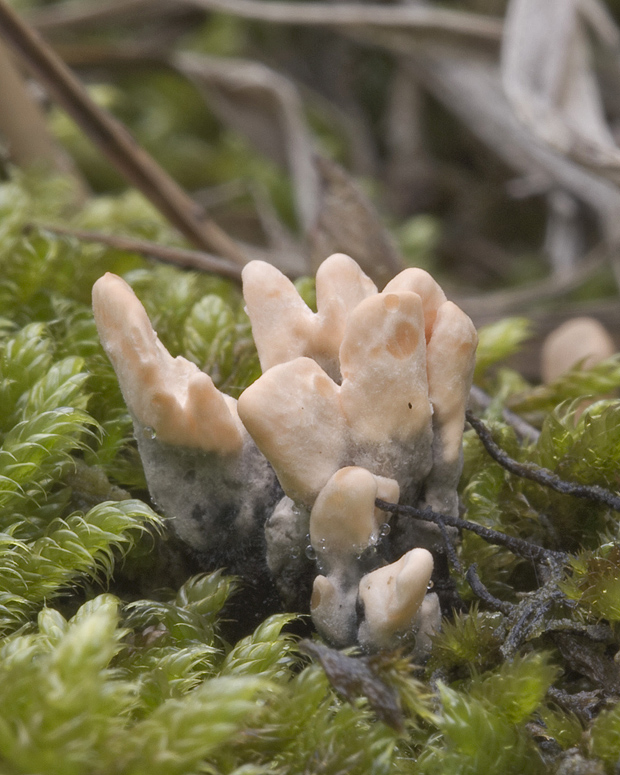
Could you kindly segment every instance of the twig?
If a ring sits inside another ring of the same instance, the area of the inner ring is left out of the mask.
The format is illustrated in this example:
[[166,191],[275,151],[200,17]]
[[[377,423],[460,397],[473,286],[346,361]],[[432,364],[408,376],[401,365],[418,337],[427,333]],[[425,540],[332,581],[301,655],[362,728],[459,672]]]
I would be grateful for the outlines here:
[[114,21],[120,18],[157,10],[178,11],[179,7],[192,7],[204,10],[215,10],[244,18],[283,24],[322,26],[368,26],[399,27],[423,32],[472,37],[498,46],[502,38],[503,23],[501,19],[478,14],[466,13],[434,8],[387,6],[377,4],[339,3],[332,5],[315,2],[301,4],[289,2],[270,2],[250,0],[153,0],[111,0],[94,5],[80,0],[63,2],[61,6],[34,10],[29,17],[35,27],[42,29],[68,29]]
[[278,2],[269,0],[183,0],[194,6],[205,9],[214,10],[245,18],[283,24],[322,26],[344,26],[348,27],[373,26],[408,28],[428,32],[448,33],[454,35],[476,37],[488,42],[500,43],[504,23],[501,19],[488,16],[420,6],[388,6],[375,4],[337,3],[330,5],[318,2]]
[[[536,442],[540,435],[540,431],[514,412],[505,408],[502,411],[502,417],[505,422],[513,428],[519,437],[528,442]],[[476,385],[472,385],[470,392],[470,398],[481,408],[486,410],[492,404],[492,398],[486,392]]]
[[476,432],[490,456],[504,468],[515,475],[530,480],[561,493],[603,504],[616,511],[620,511],[620,497],[606,489],[597,485],[583,485],[565,481],[548,469],[530,464],[517,462],[496,444],[489,430],[484,423],[467,410],[466,419]]
[[520,119],[533,136],[550,148],[617,184],[620,178],[620,153],[606,119],[601,95],[593,69],[591,37],[598,38],[598,32],[604,30],[604,40],[615,48],[618,40],[618,31],[609,13],[604,19],[595,7],[603,4],[600,0],[589,0],[597,23],[586,32],[583,14],[584,1],[570,2],[563,0],[510,0],[506,14],[501,60],[501,70],[505,93]]
[[13,10],[4,0],[0,0],[0,33],[22,57],[29,67],[126,179],[136,186],[190,242],[206,250],[212,250],[239,264],[245,263],[245,256],[237,244],[211,220],[206,218],[202,210],[159,166],[135,141],[123,125],[108,113],[95,104],[82,85],[54,52]]
[[540,624],[553,608],[557,600],[558,596],[562,594],[559,590],[555,590],[555,594],[546,599],[538,600],[540,589],[533,593],[531,598],[527,597],[518,605],[514,605],[513,614],[513,623],[500,649],[505,658],[511,658],[525,642],[537,633],[541,633]]
[[529,560],[543,562],[555,561],[564,562],[566,558],[565,553],[547,549],[517,537],[511,536],[463,519],[449,515],[436,512],[429,508],[421,509],[411,506],[391,503],[378,499],[374,502],[379,509],[398,515],[408,516],[438,525],[442,524],[462,530],[467,530],[476,534],[491,544],[504,546],[517,555]]
[[375,30],[371,36],[367,31],[355,30],[358,40],[364,32],[366,44],[386,47],[398,53],[408,53],[410,57],[408,63],[414,75],[424,87],[508,165],[521,174],[547,177],[549,184],[565,188],[590,206],[596,212],[605,237],[612,245],[620,243],[620,192],[613,184],[561,155],[552,151],[525,129],[508,103],[500,81],[497,65],[474,57],[461,55],[456,50],[448,54],[425,47],[419,50],[410,44],[404,46],[391,31]]
[[466,579],[474,593],[481,600],[494,610],[497,610],[508,616],[512,614],[516,606],[509,602],[500,600],[492,595],[480,579],[477,573],[477,564],[472,564],[469,568],[466,574]]
[[203,252],[163,245],[146,240],[118,235],[114,235],[39,223],[27,224],[27,229],[33,228],[75,238],[81,241],[99,243],[121,250],[137,253],[179,266],[220,275],[239,282],[241,278],[241,271],[238,265],[215,256]]
[[441,533],[444,543],[448,560],[457,573],[462,574],[463,572],[463,567],[458,556],[451,537],[447,529],[446,523],[441,517],[441,515],[437,515],[437,524]]

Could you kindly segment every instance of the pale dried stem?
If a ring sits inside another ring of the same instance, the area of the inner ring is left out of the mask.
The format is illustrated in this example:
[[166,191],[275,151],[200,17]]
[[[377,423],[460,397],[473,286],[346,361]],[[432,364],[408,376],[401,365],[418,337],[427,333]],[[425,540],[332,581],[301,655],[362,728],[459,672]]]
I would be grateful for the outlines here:
[[503,24],[501,19],[480,15],[420,6],[390,6],[371,4],[342,3],[328,4],[316,2],[301,3],[248,0],[184,0],[194,6],[210,10],[215,10],[244,18],[284,24],[338,27],[378,26],[407,28],[426,33],[447,33],[452,35],[474,37],[489,42],[500,42]]
[[261,63],[247,60],[183,53],[170,57],[170,64],[207,94],[207,101],[216,114],[228,125],[247,136],[261,150],[284,161],[291,174],[299,221],[305,233],[309,232],[315,221],[319,204],[319,176],[313,162],[313,141],[304,116],[303,104],[295,84],[288,78]]

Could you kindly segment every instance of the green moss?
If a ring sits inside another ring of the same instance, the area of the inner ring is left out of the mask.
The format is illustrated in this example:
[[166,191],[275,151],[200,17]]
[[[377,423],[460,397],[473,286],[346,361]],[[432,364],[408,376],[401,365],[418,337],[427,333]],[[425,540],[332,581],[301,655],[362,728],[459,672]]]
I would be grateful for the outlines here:
[[[320,665],[307,663],[292,633],[295,613],[272,616],[236,643],[225,640],[229,596],[245,594],[238,582],[220,573],[192,576],[161,559],[169,550],[160,519],[143,500],[144,482],[130,422],[115,376],[100,347],[89,306],[91,284],[107,270],[122,274],[139,294],[166,346],[208,370],[221,388],[236,395],[258,375],[258,361],[237,287],[221,279],[151,263],[134,254],[22,229],[28,221],[63,217],[78,225],[176,243],[179,239],[135,193],[97,200],[75,214],[66,184],[21,177],[0,187],[0,758],[8,774],[63,773],[93,774],[296,773],[535,773],[553,770],[563,749],[613,770],[620,751],[620,716],[614,704],[583,714],[578,703],[591,692],[614,696],[592,670],[580,673],[553,635],[557,629],[596,634],[598,642],[587,658],[611,664],[618,647],[619,596],[618,517],[607,508],[550,491],[505,471],[489,457],[473,432],[466,433],[462,497],[469,519],[506,534],[567,552],[566,567],[549,576],[512,552],[464,531],[457,553],[465,569],[474,562],[491,593],[521,610],[538,588],[554,588],[561,597],[533,623],[512,661],[501,650],[517,616],[494,612],[477,600],[461,573],[453,574],[466,608],[445,621],[425,670],[413,670],[404,654],[377,663],[377,674],[395,690],[405,720],[399,732],[379,720],[363,693],[349,704],[336,693]],[[488,370],[512,352],[528,330],[520,320],[482,333],[480,372],[487,388],[496,391],[488,418],[497,441],[517,460],[546,466],[566,479],[618,489],[620,404],[607,396],[584,409],[580,393],[607,394],[617,383],[617,361],[565,378],[544,392],[499,367],[491,379]],[[536,444],[523,445],[498,411],[506,395],[543,429]],[[299,282],[307,302],[313,304],[313,282]],[[574,710],[555,701],[564,696],[576,698]]]

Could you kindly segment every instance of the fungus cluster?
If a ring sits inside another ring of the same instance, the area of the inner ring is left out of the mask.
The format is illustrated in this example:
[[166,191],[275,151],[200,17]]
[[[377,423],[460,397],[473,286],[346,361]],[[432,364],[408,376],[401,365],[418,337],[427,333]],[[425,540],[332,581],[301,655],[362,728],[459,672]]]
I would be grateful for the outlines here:
[[123,279],[107,274],[93,288],[93,306],[101,341],[114,366],[133,422],[152,500],[171,518],[176,533],[198,555],[206,568],[221,565],[243,576],[259,595],[310,611],[318,631],[337,647],[358,644],[372,651],[415,637],[417,653],[422,654],[441,616],[437,594],[427,591],[433,570],[433,557],[441,543],[434,526],[412,520],[391,525],[389,515],[376,507],[377,498],[457,514],[456,488],[462,465],[461,441],[477,340],[473,324],[426,272],[415,268],[403,271],[380,292],[351,258],[337,253],[321,264],[316,277],[317,313],[309,309],[291,282],[274,267],[254,260],[243,271],[243,292],[263,373],[236,401],[217,390],[209,376],[183,357],[173,358],[160,343],[140,302]]

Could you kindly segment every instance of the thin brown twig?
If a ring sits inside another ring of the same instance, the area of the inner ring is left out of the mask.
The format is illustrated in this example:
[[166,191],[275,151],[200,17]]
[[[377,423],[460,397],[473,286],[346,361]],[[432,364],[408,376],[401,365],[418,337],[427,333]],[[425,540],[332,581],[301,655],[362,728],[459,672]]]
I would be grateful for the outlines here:
[[214,251],[239,264],[244,264],[246,260],[242,250],[219,226],[205,216],[204,212],[135,141],[125,127],[110,114],[95,104],[83,86],[55,53],[14,11],[4,0],[0,0],[0,32],[55,98],[128,181],[135,185],[189,241],[201,248]]
[[420,32],[477,38],[487,43],[498,45],[502,38],[503,22],[500,18],[437,8],[350,3],[338,3],[331,5],[315,2],[303,3],[245,0],[149,0],[109,0],[96,5],[82,0],[70,0],[59,5],[32,11],[29,18],[37,29],[64,29],[103,23],[133,16],[140,12],[175,10],[185,7],[219,11],[244,18],[283,24],[350,27],[365,26],[397,27]]
[[467,421],[477,434],[489,455],[506,470],[520,477],[536,482],[557,492],[579,498],[590,500],[606,506],[615,511],[620,512],[620,496],[598,485],[584,485],[564,480],[552,471],[531,463],[520,463],[509,456],[494,440],[488,427],[467,409],[466,414]]
[[140,254],[182,267],[217,274],[239,282],[241,278],[241,270],[238,265],[204,252],[163,245],[146,240],[119,235],[114,235],[41,223],[32,223],[27,225],[26,229],[37,229],[59,235],[71,237],[85,242],[100,243],[116,249]]

